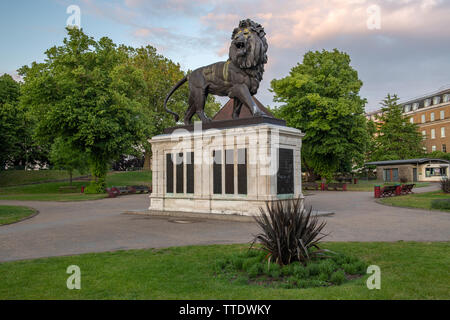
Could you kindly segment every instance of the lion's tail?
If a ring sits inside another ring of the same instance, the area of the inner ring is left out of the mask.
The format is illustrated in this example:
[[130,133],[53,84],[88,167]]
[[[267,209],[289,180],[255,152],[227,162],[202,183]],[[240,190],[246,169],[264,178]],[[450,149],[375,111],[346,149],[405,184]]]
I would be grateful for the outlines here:
[[165,99],[164,103],[164,107],[167,112],[173,115],[174,115],[175,121],[176,122],[178,122],[179,118],[179,115],[176,113],[167,108],[167,103],[171,95],[182,85],[187,81],[187,76],[186,76],[178,82],[170,91]]

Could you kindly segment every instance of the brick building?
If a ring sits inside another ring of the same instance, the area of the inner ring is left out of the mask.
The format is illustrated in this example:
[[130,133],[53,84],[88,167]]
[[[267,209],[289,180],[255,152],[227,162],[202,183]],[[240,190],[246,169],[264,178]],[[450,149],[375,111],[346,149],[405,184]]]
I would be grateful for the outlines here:
[[[438,151],[449,152],[450,148],[450,85],[437,91],[417,98],[411,99],[405,102],[401,103],[405,117],[408,117],[410,121],[418,125],[424,141],[424,148],[427,153],[434,151]],[[366,118],[377,122],[377,116],[381,115],[381,110],[366,113]]]

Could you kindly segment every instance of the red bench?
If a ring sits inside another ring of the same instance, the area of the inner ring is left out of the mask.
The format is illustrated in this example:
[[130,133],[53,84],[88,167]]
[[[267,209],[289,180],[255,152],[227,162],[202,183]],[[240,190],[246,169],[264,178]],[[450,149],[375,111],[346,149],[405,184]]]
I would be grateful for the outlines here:
[[402,185],[401,189],[401,193],[402,195],[406,195],[411,193],[415,193],[412,190],[415,185],[416,184],[404,184],[406,185]]

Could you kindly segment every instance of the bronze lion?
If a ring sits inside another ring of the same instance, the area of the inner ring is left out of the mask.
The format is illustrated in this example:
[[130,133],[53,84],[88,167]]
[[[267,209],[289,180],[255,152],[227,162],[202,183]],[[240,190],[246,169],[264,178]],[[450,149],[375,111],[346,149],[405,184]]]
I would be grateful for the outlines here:
[[179,120],[179,115],[167,108],[167,103],[171,95],[183,84],[188,80],[189,86],[189,106],[185,114],[184,121],[186,125],[191,124],[191,120],[195,113],[199,116],[203,123],[211,121],[204,112],[204,108],[207,95],[212,94],[220,96],[227,96],[234,99],[233,112],[233,118],[238,119],[243,103],[247,106],[255,117],[264,115],[263,111],[259,109],[252,98],[257,92],[264,70],[264,66],[267,62],[267,53],[268,46],[263,27],[259,24],[249,19],[239,21],[239,26],[233,30],[229,52],[229,60],[220,62],[205,66],[197,69],[182,79],[171,89],[164,102],[164,107],[166,111],[174,115],[175,121]]

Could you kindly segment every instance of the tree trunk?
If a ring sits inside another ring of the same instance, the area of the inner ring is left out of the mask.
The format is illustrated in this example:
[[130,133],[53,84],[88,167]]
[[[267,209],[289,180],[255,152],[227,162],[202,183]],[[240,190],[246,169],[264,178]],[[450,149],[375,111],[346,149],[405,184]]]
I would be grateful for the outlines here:
[[151,152],[147,151],[146,150],[145,155],[143,169],[143,170],[150,171],[151,169],[151,160],[152,162],[151,156]]

